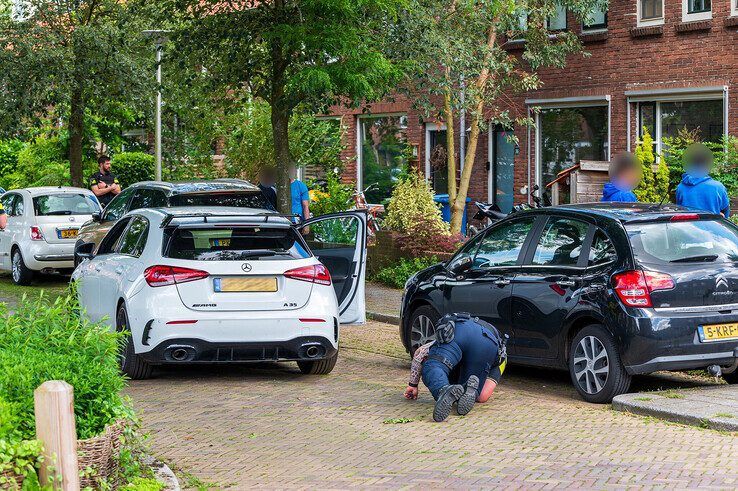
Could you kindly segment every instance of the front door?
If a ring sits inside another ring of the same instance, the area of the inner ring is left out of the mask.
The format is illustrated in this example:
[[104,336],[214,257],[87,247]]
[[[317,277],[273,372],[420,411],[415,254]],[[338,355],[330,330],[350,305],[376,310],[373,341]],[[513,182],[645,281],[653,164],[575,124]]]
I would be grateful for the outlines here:
[[512,313],[516,338],[516,356],[528,357],[538,359],[555,359],[558,354],[558,341],[566,315],[577,304],[583,283],[582,278],[588,261],[581,252],[588,241],[589,224],[578,220],[560,217],[550,217],[537,238],[537,243],[528,253],[523,266],[516,277],[512,298]]
[[506,221],[487,230],[478,247],[468,252],[473,258],[472,266],[468,271],[455,277],[450,276],[444,287],[445,313],[467,312],[479,317],[493,325],[502,333],[510,335],[509,350],[514,353],[516,340],[512,318],[511,300],[514,282],[523,259],[523,255],[536,220],[534,216]]
[[514,191],[514,161],[516,144],[513,139],[514,133],[510,130],[506,130],[499,126],[490,129],[490,147],[489,152],[490,156],[489,183],[489,202],[497,205],[503,213],[508,213],[513,209]]
[[325,215],[313,218],[302,223],[298,227],[309,247],[313,253],[329,271],[339,306],[340,324],[362,324],[366,322],[365,301],[365,283],[367,216],[365,211],[360,210]]

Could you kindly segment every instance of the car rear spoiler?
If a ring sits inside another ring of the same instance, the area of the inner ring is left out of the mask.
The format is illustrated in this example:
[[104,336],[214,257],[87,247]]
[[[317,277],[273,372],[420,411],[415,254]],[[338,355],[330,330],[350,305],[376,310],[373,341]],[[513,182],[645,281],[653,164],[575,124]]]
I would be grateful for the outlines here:
[[285,218],[292,222],[301,223],[303,220],[301,216],[296,214],[264,213],[253,214],[223,213],[216,213],[200,212],[202,213],[178,214],[172,214],[168,213],[162,221],[160,228],[165,228],[169,226],[174,219],[185,218],[202,218],[204,223],[208,223],[208,218],[237,218],[248,219],[252,218],[257,219],[263,219],[262,223],[268,223],[270,218]]

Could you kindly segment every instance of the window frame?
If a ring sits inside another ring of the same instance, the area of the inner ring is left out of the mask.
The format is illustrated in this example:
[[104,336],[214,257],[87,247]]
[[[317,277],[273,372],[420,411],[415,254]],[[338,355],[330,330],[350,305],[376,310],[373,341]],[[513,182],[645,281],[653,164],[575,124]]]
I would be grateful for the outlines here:
[[358,193],[363,193],[366,186],[364,184],[364,157],[363,152],[364,130],[363,121],[368,119],[391,118],[395,117],[400,119],[404,118],[404,125],[401,123],[399,127],[405,131],[405,145],[409,148],[411,144],[407,133],[409,126],[408,112],[390,112],[383,113],[360,115],[355,118],[356,128],[356,174],[356,188]]
[[[124,216],[114,224],[102,240],[97,250],[96,256],[116,253],[114,252],[117,247],[117,243],[125,232],[132,218]],[[119,234],[115,238],[112,236]],[[120,234],[117,233],[120,229]]]
[[731,16],[738,16],[738,0],[731,0]]
[[710,7],[708,10],[692,12],[689,11],[690,2],[694,0],[682,0],[682,22],[691,22],[695,21],[708,20],[712,19],[712,0],[704,0],[706,1],[710,1]]
[[163,190],[159,189],[145,187],[141,187],[136,189],[133,194],[131,199],[128,205],[127,211],[133,211],[144,207],[133,207],[136,201],[139,197],[148,193],[152,194],[157,193],[163,197],[165,205],[154,206],[154,208],[161,207],[166,207],[168,203],[168,198],[166,194]]
[[[566,215],[556,214],[552,214],[543,217],[537,228],[530,238],[526,253],[521,265],[525,270],[549,270],[584,271],[587,267],[589,253],[596,227],[587,217],[574,217]],[[576,265],[572,266],[552,265],[543,265],[531,264],[546,227],[550,221],[561,219],[581,222],[588,227],[583,240],[579,258]]]
[[665,16],[665,4],[664,0],[660,0],[661,2],[661,16],[652,18],[644,19],[642,9],[643,11],[642,4],[645,0],[636,0],[637,8],[637,26],[640,27],[656,26],[664,24]]
[[595,31],[602,31],[608,29],[608,21],[609,9],[604,11],[604,22],[597,24],[588,24],[584,21],[582,21],[581,28],[583,33],[589,33]]
[[[139,258],[142,254],[146,244],[150,230],[150,223],[148,219],[141,215],[132,215],[130,219],[127,221],[127,225],[112,247],[111,253],[128,257]],[[144,231],[143,232],[136,243],[131,254],[127,253],[121,252],[120,248],[122,244],[122,240],[127,234],[132,225],[138,220],[143,221],[145,225]],[[141,243],[141,242],[143,242],[143,247]]]
[[20,216],[16,212],[17,208],[18,200],[23,200],[23,198],[18,192],[12,192],[5,195],[5,197],[9,198],[9,206],[3,205],[6,213],[8,217],[15,217]]
[[[483,268],[475,267],[472,262],[471,272],[484,273],[505,270],[512,268],[519,268],[524,264],[529,252],[531,248],[532,241],[539,235],[542,228],[546,221],[546,216],[532,214],[532,215],[520,216],[498,222],[487,228],[484,232],[479,234],[480,238],[474,246],[474,252],[470,256],[473,262],[475,261],[482,243],[492,231],[505,226],[513,225],[524,220],[532,219],[531,227],[522,245],[515,264],[505,265],[499,265]],[[448,263],[452,263],[454,259],[461,255],[461,251]]]
[[[586,270],[597,270],[605,267],[609,267],[618,262],[621,258],[620,252],[615,245],[615,243],[607,232],[601,227],[592,224],[590,230],[591,236],[587,244],[585,244],[587,253],[586,258]],[[592,250],[594,244],[595,236],[599,231],[611,245],[615,252],[615,259],[598,264],[590,265],[589,262],[589,256]]]
[[[108,205],[103,208],[102,215],[102,221],[109,221],[113,220],[108,217],[110,206],[114,201],[118,200],[125,201],[125,205],[122,213],[119,218],[113,219],[116,221],[121,219],[128,211],[132,200],[137,188],[128,188],[123,190],[120,194],[115,197],[111,201]],[[127,192],[131,194],[123,194]]]
[[[561,15],[563,15],[563,21],[564,26],[559,28],[550,28],[551,20],[552,16],[547,16],[545,20],[546,29],[551,32],[555,33],[567,31],[569,27],[568,18],[568,10],[565,5],[558,4],[556,5],[557,11],[557,19]],[[562,9],[564,11],[559,13],[558,9]]]

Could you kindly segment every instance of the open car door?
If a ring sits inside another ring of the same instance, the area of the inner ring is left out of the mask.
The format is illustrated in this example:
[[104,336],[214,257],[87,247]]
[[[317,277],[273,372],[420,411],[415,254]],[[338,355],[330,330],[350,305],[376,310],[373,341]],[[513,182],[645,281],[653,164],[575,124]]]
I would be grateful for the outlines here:
[[366,322],[365,301],[365,279],[367,224],[367,214],[364,209],[318,216],[296,225],[312,252],[328,270],[331,276],[339,306],[340,324],[362,324]]

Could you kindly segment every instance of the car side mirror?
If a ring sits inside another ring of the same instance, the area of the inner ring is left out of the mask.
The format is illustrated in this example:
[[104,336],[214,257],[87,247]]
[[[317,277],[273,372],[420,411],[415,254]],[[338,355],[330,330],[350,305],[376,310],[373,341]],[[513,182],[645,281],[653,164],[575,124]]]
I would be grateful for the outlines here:
[[463,256],[458,258],[449,264],[448,269],[452,274],[457,275],[461,274],[469,270],[473,264],[473,260],[471,256]]
[[93,222],[101,222],[102,220],[102,216],[101,212],[94,212],[93,214],[92,212],[91,218]]
[[94,256],[94,251],[95,243],[83,243],[75,248],[75,256],[77,260],[76,263],[78,263],[86,259],[92,259]]

